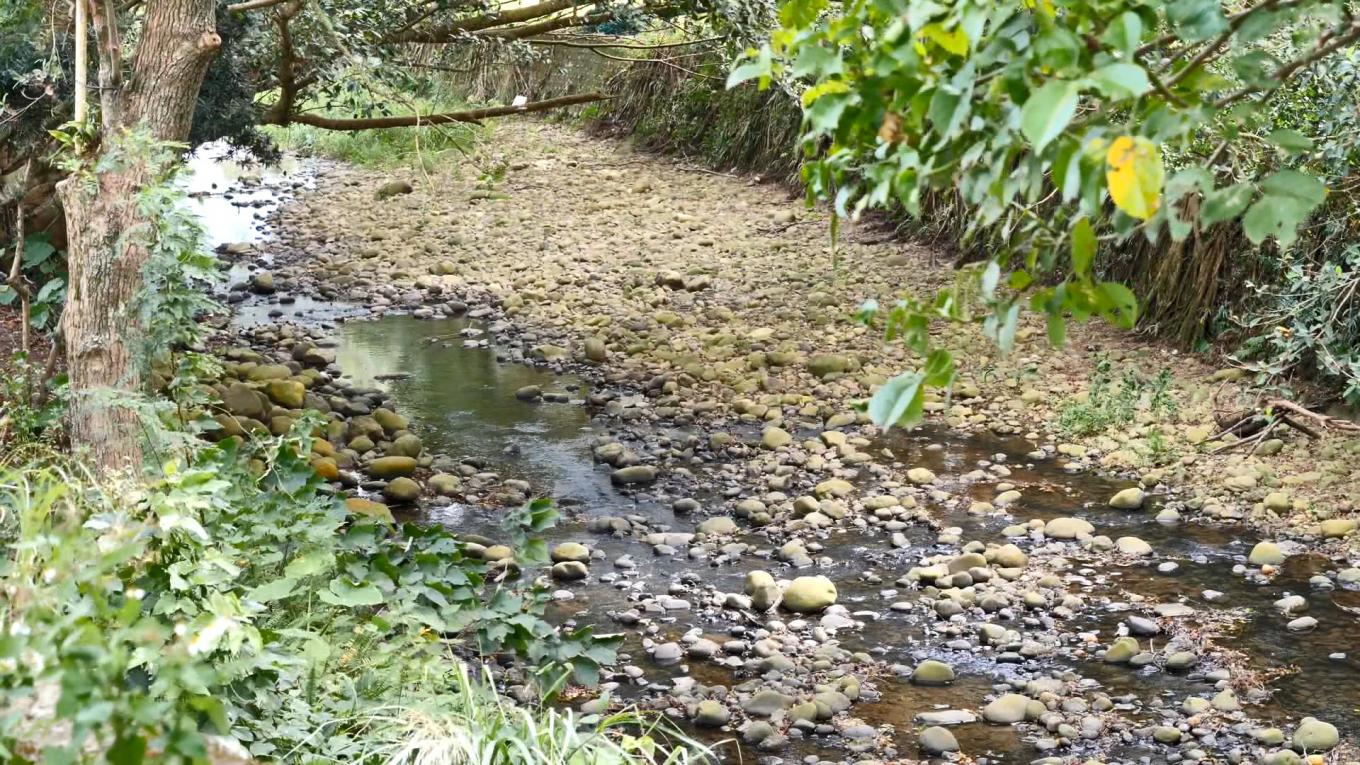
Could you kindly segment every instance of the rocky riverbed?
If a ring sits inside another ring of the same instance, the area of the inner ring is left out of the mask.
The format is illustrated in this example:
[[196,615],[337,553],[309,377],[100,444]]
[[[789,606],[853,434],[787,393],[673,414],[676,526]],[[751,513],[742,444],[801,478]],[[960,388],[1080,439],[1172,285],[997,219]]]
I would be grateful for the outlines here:
[[[1244,762],[1345,761],[1356,757],[1360,668],[1351,646],[1360,594],[1349,490],[1356,474],[1351,443],[1281,442],[1256,455],[1212,454],[1212,398],[1236,395],[1236,375],[1153,346],[1139,347],[1098,327],[1076,332],[1065,351],[1048,349],[1042,331],[1022,330],[1018,352],[999,358],[972,327],[939,327],[965,365],[959,385],[929,403],[929,424],[911,433],[878,431],[853,406],[912,359],[848,317],[858,303],[941,286],[954,277],[930,255],[855,228],[832,247],[824,214],[803,210],[781,189],[682,167],[547,124],[503,124],[473,163],[410,179],[321,163],[235,187],[221,198],[253,223],[250,236],[217,235],[237,316],[220,338],[226,365],[219,418],[227,432],[282,431],[307,407],[327,413],[331,423],[313,458],[318,470],[350,493],[354,512],[400,515],[457,527],[493,565],[513,565],[495,538],[499,509],[542,493],[556,495],[571,521],[553,532],[558,617],[628,632],[626,651],[587,710],[631,703],[662,710],[714,741],[739,741],[745,757],[784,762],[906,762],[935,757],[976,761]],[[1142,398],[1129,421],[1084,440],[1057,435],[1061,411],[1082,396],[1098,357],[1153,375],[1167,368],[1174,411]]]

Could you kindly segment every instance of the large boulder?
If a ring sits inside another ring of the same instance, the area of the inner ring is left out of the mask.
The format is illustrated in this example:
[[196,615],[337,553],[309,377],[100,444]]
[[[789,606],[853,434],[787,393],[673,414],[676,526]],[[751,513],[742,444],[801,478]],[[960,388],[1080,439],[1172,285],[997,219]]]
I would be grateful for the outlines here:
[[1143,505],[1146,499],[1146,494],[1141,488],[1135,487],[1131,487],[1120,491],[1113,496],[1109,501],[1109,506],[1115,509],[1128,510],[1133,510],[1140,509]]
[[1275,542],[1263,541],[1256,544],[1249,553],[1248,562],[1255,566],[1274,565],[1279,565],[1283,563],[1286,557]]
[[421,487],[417,482],[405,476],[398,476],[387,483],[383,490],[384,497],[395,503],[410,503],[415,501],[420,497]]
[[744,589],[745,594],[751,599],[752,608],[758,612],[768,611],[779,601],[781,593],[777,584],[772,576],[765,571],[753,570],[746,575]]
[[828,577],[818,575],[798,577],[792,581],[783,594],[782,605],[785,609],[798,613],[817,613],[837,602],[837,589]]
[[1291,738],[1291,742],[1294,748],[1301,751],[1314,753],[1331,750],[1339,744],[1339,732],[1335,726],[1311,717],[1305,717],[1299,724]]
[[388,456],[375,459],[368,465],[367,472],[375,478],[388,479],[400,476],[408,476],[414,472],[417,466],[417,462],[415,458],[407,456]]
[[1083,519],[1068,517],[1060,517],[1048,521],[1043,528],[1045,536],[1055,539],[1075,539],[1081,536],[1092,534],[1095,530],[1093,525]]

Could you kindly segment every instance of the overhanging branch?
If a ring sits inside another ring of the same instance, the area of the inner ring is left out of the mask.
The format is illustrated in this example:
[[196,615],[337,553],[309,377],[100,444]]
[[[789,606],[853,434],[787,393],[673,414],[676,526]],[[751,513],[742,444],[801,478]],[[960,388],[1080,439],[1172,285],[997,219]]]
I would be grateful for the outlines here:
[[598,92],[594,93],[577,94],[514,106],[491,107],[428,115],[413,115],[367,118],[333,118],[308,114],[292,115],[281,119],[268,114],[263,124],[284,124],[295,123],[329,130],[344,131],[406,127],[432,126],[455,123],[476,123],[487,118],[544,111],[580,104],[606,100],[613,97]]

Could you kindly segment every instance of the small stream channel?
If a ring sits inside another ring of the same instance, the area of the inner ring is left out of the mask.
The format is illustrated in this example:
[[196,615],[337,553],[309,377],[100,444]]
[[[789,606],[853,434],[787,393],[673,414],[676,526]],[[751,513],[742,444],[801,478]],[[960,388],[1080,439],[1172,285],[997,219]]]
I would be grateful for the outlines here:
[[[618,579],[597,575],[610,570],[608,562],[594,563],[590,580],[564,588],[558,616],[618,630],[609,613],[629,608],[632,592],[660,592],[695,575],[722,591],[739,592],[747,569],[778,567],[766,559],[749,557],[721,565],[680,556],[655,556],[637,541],[587,534],[588,517],[642,515],[658,527],[689,532],[693,523],[670,512],[670,497],[619,493],[610,485],[609,470],[592,460],[592,442],[612,425],[583,404],[590,391],[587,381],[501,360],[486,328],[468,319],[419,320],[402,314],[361,321],[358,307],[287,298],[247,296],[236,290],[236,321],[243,325],[293,320],[332,327],[339,366],[355,385],[383,388],[431,449],[531,483],[536,492],[556,496],[569,520],[551,532],[552,541],[580,541],[603,550],[607,561],[630,555],[638,561],[636,576]],[[1104,500],[1128,483],[1064,471],[1055,461],[1026,457],[1035,447],[1022,439],[958,435],[934,426],[907,433],[893,431],[877,445],[903,464],[928,466],[953,488],[982,460],[1003,460],[1024,497],[1003,515],[973,516],[955,506],[932,509],[944,527],[960,527],[963,539],[999,540],[1003,527],[1035,518],[1082,516],[1111,538],[1134,534],[1150,543],[1157,554],[1141,564],[1112,566],[1098,558],[1072,557],[1073,569],[1090,584],[1084,595],[1102,605],[1081,629],[1113,635],[1137,596],[1183,603],[1200,615],[1222,609],[1250,610],[1229,644],[1263,667],[1297,666],[1298,671],[1275,680],[1273,698],[1249,709],[1259,719],[1283,723],[1310,714],[1333,722],[1346,740],[1360,737],[1360,650],[1352,608],[1360,608],[1360,591],[1314,589],[1308,581],[1331,562],[1296,555],[1269,584],[1257,584],[1233,570],[1256,541],[1238,527],[1153,521],[1154,511],[1124,513],[1107,509]],[[950,650],[936,623],[923,622],[919,612],[895,612],[889,604],[912,595],[891,584],[925,554],[944,551],[929,528],[908,528],[909,549],[894,550],[872,529],[840,529],[822,544],[835,565],[816,571],[833,578],[848,609],[875,613],[862,630],[841,633],[842,644],[894,663],[913,664],[925,656],[947,660],[959,674],[953,685],[924,689],[887,676],[878,680],[879,698],[852,711],[868,723],[895,725],[902,752],[913,752],[917,714],[942,709],[974,709],[1015,667],[990,654]],[[251,241],[261,254],[230,269],[224,287],[247,279],[250,267],[268,263],[268,239],[260,225],[282,196],[309,188],[323,167],[309,160],[266,169],[244,167],[210,152],[194,159],[188,183],[207,229],[209,246]],[[1164,705],[1175,708],[1186,695],[1213,695],[1214,684],[1201,673],[1181,674],[1059,658],[1050,660],[1102,685],[1112,697],[1137,697],[1145,715]],[[952,728],[966,753],[1000,762],[1026,762],[1044,754],[1041,740],[1022,738],[1013,727],[971,723]],[[686,672],[704,684],[735,684],[722,667],[700,660],[663,668],[650,662],[639,641],[647,635],[630,631],[624,658],[642,669],[647,680],[664,685]],[[426,509],[424,519],[468,529],[495,528],[496,511],[451,505]],[[1271,603],[1288,594],[1305,594],[1318,628],[1308,633],[1290,633]],[[683,612],[665,618],[675,637],[693,627],[722,636],[731,625]],[[539,385],[549,399],[532,404],[515,398],[516,389]],[[796,755],[838,757],[834,750],[821,751],[815,738],[795,747]],[[991,500],[991,484],[971,487],[977,499]],[[770,547],[757,531],[744,538],[756,547]],[[625,699],[639,687],[622,686],[614,692]],[[1131,747],[1123,756],[1134,759],[1147,754]],[[1205,599],[1208,589],[1223,593],[1214,603]],[[657,432],[656,438],[678,438],[684,434]],[[694,468],[702,486],[705,467]]]

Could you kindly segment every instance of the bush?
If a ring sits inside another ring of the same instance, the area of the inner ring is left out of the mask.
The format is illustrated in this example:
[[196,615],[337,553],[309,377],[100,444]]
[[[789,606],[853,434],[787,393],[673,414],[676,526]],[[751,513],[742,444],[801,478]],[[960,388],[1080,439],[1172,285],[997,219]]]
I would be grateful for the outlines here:
[[[393,710],[444,710],[441,726],[489,725],[494,713],[514,727],[547,726],[543,747],[558,746],[571,735],[600,751],[625,752],[623,743],[575,731],[573,718],[490,700],[490,687],[460,698],[464,657],[515,653],[539,668],[520,680],[535,681],[549,698],[569,677],[592,682],[600,663],[613,660],[613,644],[582,631],[565,633],[541,619],[548,592],[538,585],[512,588],[489,579],[482,561],[465,555],[462,543],[441,529],[353,520],[305,460],[309,450],[306,421],[291,436],[245,447],[205,447],[187,463],[171,463],[153,484],[122,480],[95,482],[51,468],[28,467],[0,474],[0,538],[9,553],[0,565],[0,710],[0,756],[33,758],[46,749],[74,760],[101,751],[114,761],[135,762],[147,755],[198,762],[216,735],[239,743],[257,758],[350,760],[411,746],[412,722],[392,725]],[[525,537],[553,523],[551,504],[539,501],[510,516],[526,568],[538,560],[544,546]],[[519,762],[511,753],[495,762]]]

